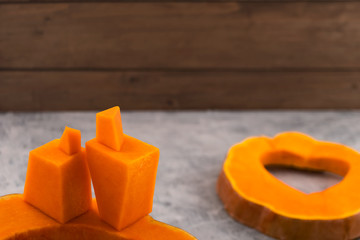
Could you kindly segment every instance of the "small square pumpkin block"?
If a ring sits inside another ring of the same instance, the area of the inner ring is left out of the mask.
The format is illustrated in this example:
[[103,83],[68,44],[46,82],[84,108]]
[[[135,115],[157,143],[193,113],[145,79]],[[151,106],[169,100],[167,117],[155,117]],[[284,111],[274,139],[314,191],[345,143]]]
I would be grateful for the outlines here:
[[90,208],[91,202],[91,181],[85,158],[85,149],[81,147],[81,140],[80,131],[70,128],[66,128],[61,139],[56,139],[46,144],[31,151],[29,157],[27,173],[24,191],[24,200],[59,222],[64,223],[84,213]]
[[120,109],[116,107],[104,111],[97,114],[97,136],[86,143],[86,149],[87,159],[92,179],[100,215],[102,219],[117,229],[120,230],[126,227],[152,212],[153,199],[158,161],[159,159],[159,149],[151,145],[130,136],[123,134],[120,117]]

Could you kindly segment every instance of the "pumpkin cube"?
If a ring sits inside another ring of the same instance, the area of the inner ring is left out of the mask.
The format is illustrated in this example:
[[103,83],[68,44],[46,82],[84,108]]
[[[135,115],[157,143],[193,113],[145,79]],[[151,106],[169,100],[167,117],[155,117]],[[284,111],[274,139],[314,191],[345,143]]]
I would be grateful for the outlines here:
[[97,136],[86,143],[86,154],[97,201],[100,217],[109,224],[119,230],[123,229],[143,217],[147,215],[152,211],[153,197],[155,185],[157,167],[159,158],[159,149],[153,146],[122,133],[121,121],[119,121],[120,109],[116,107],[97,114],[97,132]]
[[81,147],[81,140],[80,131],[66,127],[64,133],[61,139],[56,139],[42,146],[31,151],[29,155],[28,167],[24,191],[24,200],[42,211],[49,216],[61,223],[65,223],[71,219],[84,213],[91,207],[91,181],[90,176],[85,158],[85,149]]

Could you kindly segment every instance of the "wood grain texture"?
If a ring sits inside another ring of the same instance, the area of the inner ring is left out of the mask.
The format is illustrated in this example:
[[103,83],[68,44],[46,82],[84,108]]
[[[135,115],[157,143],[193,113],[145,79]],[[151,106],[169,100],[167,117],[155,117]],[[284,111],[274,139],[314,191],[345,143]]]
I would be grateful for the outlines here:
[[[248,2],[262,3],[277,2],[336,2],[340,0],[102,0],[48,0],[0,0],[0,4],[4,4],[25,3],[87,3],[100,2],[105,3],[103,2],[112,3],[141,3],[139,2],[146,3],[162,3],[185,2],[212,2]],[[345,0],[348,1],[354,1],[352,0]]]
[[224,70],[249,69],[345,69],[360,70],[360,2],[301,2],[285,3],[277,2],[248,3],[235,2],[201,3],[197,2],[179,3],[155,3],[102,3],[4,4],[0,6],[0,69],[127,69],[188,69],[203,70],[220,69]]
[[30,0],[25,3],[17,3],[9,1],[0,3],[0,111],[16,110],[20,111],[43,110],[98,110],[118,104],[125,109],[217,109],[360,108],[360,11],[360,2],[315,2],[285,2],[229,1],[207,2],[148,1],[91,2],[77,3],[73,2],[41,3]]
[[141,71],[136,72],[130,71],[86,71],[62,72],[44,71],[40,72],[26,71],[22,72],[2,71],[0,75],[0,111],[15,110],[19,111],[42,110],[99,110],[119,104],[123,109],[261,109],[273,109],[304,108],[310,109],[321,108],[360,108],[360,72],[267,72],[215,71],[211,72]]

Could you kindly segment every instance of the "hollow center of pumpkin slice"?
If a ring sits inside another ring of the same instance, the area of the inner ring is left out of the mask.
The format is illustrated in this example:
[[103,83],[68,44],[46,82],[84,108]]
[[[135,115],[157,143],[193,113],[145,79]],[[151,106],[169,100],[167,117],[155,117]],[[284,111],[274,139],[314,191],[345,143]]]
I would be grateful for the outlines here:
[[314,159],[306,159],[288,152],[272,152],[267,154],[261,159],[268,172],[284,183],[294,188],[307,194],[315,192],[320,192],[342,181],[342,180],[347,173],[349,169],[348,163],[339,159],[320,158]]
[[285,166],[268,165],[266,168],[270,173],[281,181],[294,188],[308,194],[316,192],[322,191],[340,182],[343,178],[343,177],[333,173],[325,171],[315,171],[303,170]]

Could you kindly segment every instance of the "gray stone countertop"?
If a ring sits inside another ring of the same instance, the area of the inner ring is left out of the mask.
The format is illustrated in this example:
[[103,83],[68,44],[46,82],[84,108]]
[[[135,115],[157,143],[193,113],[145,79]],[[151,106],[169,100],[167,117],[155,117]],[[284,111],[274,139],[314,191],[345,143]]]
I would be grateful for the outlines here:
[[[124,133],[132,136],[156,146],[160,149],[160,159],[159,163],[152,216],[158,220],[182,228],[201,240],[235,240],[271,239],[264,235],[235,221],[227,215],[215,191],[216,180],[229,147],[235,143],[239,142],[250,136],[273,136],[280,132],[287,131],[298,131],[306,133],[318,139],[342,143],[360,151],[360,111],[233,111],[167,112],[136,112],[122,111]],[[76,128],[82,131],[82,143],[95,137],[95,112],[47,112],[43,113],[0,113],[0,195],[5,195],[11,193],[22,193],[25,179],[29,151],[54,139],[60,137],[65,126]],[[272,168],[271,172],[280,179],[303,191],[314,191],[323,189],[339,181],[339,177],[328,174],[317,174]]]

